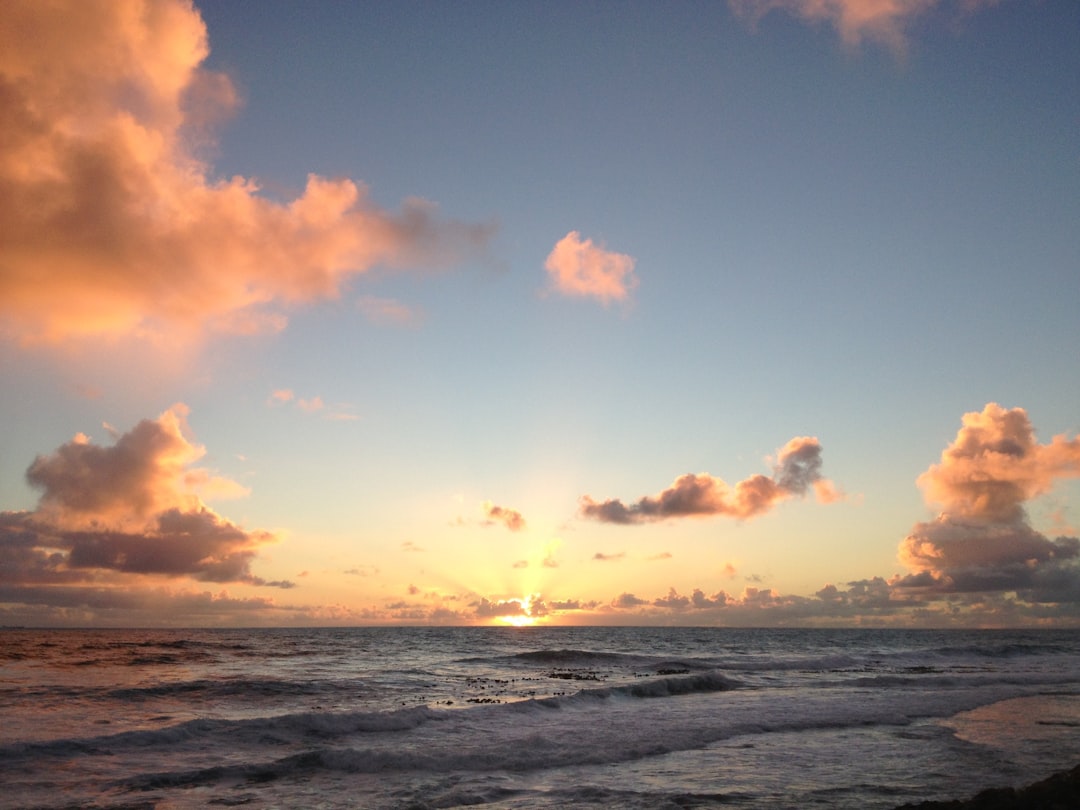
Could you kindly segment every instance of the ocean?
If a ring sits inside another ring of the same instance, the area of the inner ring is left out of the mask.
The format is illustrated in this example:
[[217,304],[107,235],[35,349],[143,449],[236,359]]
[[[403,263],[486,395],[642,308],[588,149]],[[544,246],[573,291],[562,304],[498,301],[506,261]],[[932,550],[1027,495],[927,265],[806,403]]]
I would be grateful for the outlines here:
[[146,630],[0,630],[0,808],[184,808],[207,807],[344,808],[831,808],[868,810],[928,799],[963,798],[987,787],[1025,784],[1080,763],[1080,631],[993,631],[506,627],[502,628],[417,628]]

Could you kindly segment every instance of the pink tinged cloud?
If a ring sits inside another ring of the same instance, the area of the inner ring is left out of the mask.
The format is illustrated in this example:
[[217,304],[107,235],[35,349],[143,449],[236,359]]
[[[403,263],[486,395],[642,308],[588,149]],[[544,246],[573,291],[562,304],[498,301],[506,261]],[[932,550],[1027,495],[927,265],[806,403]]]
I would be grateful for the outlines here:
[[[906,30],[915,19],[934,8],[945,4],[940,0],[729,0],[729,5],[735,13],[756,22],[774,10],[781,10],[815,23],[822,22],[832,25],[846,45],[856,46],[865,39],[879,42],[902,54],[906,47]],[[971,12],[982,6],[995,5],[999,0],[965,0],[960,4],[963,12]]]
[[492,525],[501,524],[511,531],[515,532],[523,530],[526,526],[526,522],[522,514],[514,509],[497,505],[489,501],[485,501],[482,506],[485,517],[485,525]]
[[366,295],[360,297],[357,301],[357,307],[368,320],[379,325],[410,326],[417,324],[422,318],[421,313],[393,299],[380,298],[375,296]]
[[575,297],[592,297],[606,305],[612,302],[627,302],[638,282],[634,272],[635,261],[631,256],[610,251],[601,246],[596,246],[590,238],[582,240],[579,231],[571,231],[555,245],[545,262],[551,288],[558,293]]
[[781,502],[795,496],[803,496],[812,489],[820,501],[828,503],[840,497],[833,484],[821,476],[821,445],[813,436],[792,438],[778,453],[772,477],[756,474],[738,482],[732,487],[720,479],[706,474],[687,474],[677,478],[671,486],[655,496],[646,496],[629,505],[615,498],[599,502],[587,495],[581,498],[579,513],[583,518],[618,524],[635,524],[687,517],[707,517],[720,515],[741,519],[749,519],[765,513]]
[[942,454],[941,461],[931,467],[917,479],[928,502],[942,507],[936,520],[917,523],[900,545],[898,557],[914,574],[896,581],[899,586],[951,591],[1016,590],[1029,592],[1032,599],[1080,601],[1080,539],[1073,537],[1048,538],[1030,526],[1024,503],[1048,492],[1059,479],[1080,477],[1080,439],[1056,436],[1047,444],[1038,443],[1027,414],[1021,407],[1007,410],[992,402],[981,411],[966,414],[956,438]]
[[18,583],[37,582],[68,583],[83,581],[115,580],[115,576],[136,574],[291,587],[289,582],[268,582],[252,574],[250,567],[260,547],[278,540],[271,532],[246,530],[216,514],[199,498],[207,489],[233,495],[247,492],[243,488],[193,465],[206,452],[187,438],[186,407],[178,404],[154,420],[144,420],[107,447],[95,445],[81,433],[52,454],[36,458],[26,472],[28,482],[43,491],[34,512],[0,512],[0,555],[5,581]]
[[445,266],[484,249],[491,227],[439,221],[434,204],[411,198],[397,214],[379,209],[355,181],[310,176],[302,195],[284,204],[262,197],[255,181],[239,177],[218,179],[197,152],[206,143],[207,124],[236,108],[236,95],[227,77],[200,68],[209,51],[206,27],[197,11],[185,0],[83,0],[53,3],[13,0],[4,4],[5,25],[0,26],[0,141],[0,232],[5,236],[0,268],[0,331],[19,340],[57,342],[79,337],[167,333],[176,338],[208,329],[247,333],[284,328],[283,307],[338,295],[346,280],[375,266]]

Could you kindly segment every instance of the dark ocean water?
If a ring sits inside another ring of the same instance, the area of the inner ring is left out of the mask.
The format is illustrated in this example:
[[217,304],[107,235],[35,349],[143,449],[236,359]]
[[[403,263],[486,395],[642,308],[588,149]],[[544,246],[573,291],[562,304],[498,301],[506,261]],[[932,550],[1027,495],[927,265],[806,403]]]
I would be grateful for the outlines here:
[[0,808],[72,807],[489,808],[887,808],[922,799],[964,797],[986,787],[1025,784],[1080,762],[1080,631],[739,630],[710,628],[366,628],[309,630],[0,630]]

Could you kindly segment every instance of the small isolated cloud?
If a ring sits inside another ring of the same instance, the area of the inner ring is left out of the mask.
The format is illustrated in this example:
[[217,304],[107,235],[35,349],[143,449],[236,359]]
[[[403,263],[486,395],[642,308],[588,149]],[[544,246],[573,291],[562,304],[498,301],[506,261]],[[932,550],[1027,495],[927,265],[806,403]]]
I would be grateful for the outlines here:
[[277,407],[292,404],[299,410],[307,414],[318,415],[324,419],[334,421],[351,421],[359,418],[353,411],[354,406],[347,403],[336,403],[328,405],[320,395],[308,397],[298,397],[293,389],[284,388],[273,391],[267,401],[270,406]]
[[377,576],[380,572],[377,567],[370,565],[361,565],[343,571],[344,574],[354,576],[365,577]]
[[822,502],[835,501],[839,495],[831,482],[821,476],[821,447],[817,439],[812,437],[800,437],[791,439],[778,453],[772,477],[756,474],[731,487],[722,480],[706,474],[686,474],[675,480],[671,487],[654,496],[645,496],[628,506],[616,498],[599,502],[587,495],[581,498],[579,514],[586,518],[614,524],[633,524],[679,518],[723,515],[740,519],[749,519],[771,510],[776,504],[795,496],[804,496],[811,488]]
[[734,578],[737,574],[737,569],[735,565],[728,561],[723,567],[721,573],[724,577],[729,578]]
[[529,563],[528,560],[518,560],[513,563],[512,566],[513,569],[525,569],[529,567]]
[[102,398],[103,392],[99,386],[87,383],[80,383],[75,386],[76,393],[82,398],[90,400],[97,400]]
[[481,505],[485,516],[484,525],[488,526],[500,524],[513,532],[522,531],[526,526],[526,521],[520,512],[511,508],[496,505],[490,501],[486,501]]
[[348,279],[376,267],[435,267],[456,263],[485,249],[492,227],[441,220],[433,203],[411,198],[396,213],[379,208],[363,186],[350,179],[311,176],[297,198],[281,203],[262,195],[257,182],[243,177],[219,178],[205,160],[213,121],[225,118],[239,105],[229,78],[201,67],[210,52],[206,25],[190,0],[110,0],[106,2],[63,2],[5,2],[5,24],[0,27],[0,76],[4,113],[0,118],[0,231],[4,236],[4,260],[0,265],[0,323],[9,338],[53,343],[94,336],[120,337],[168,334],[173,342],[208,330],[247,333],[281,330],[288,307],[338,296]]
[[607,554],[600,552],[594,554],[592,559],[595,561],[607,562],[624,560],[626,556],[626,552],[620,552],[612,554]]
[[658,561],[672,559],[673,555],[669,552],[663,552],[646,558],[650,561]]
[[393,299],[388,299],[368,295],[357,298],[357,306],[366,319],[378,325],[399,326],[414,326],[422,320],[422,315],[417,311]]
[[[154,420],[143,420],[127,433],[119,434],[112,446],[97,445],[81,433],[49,455],[38,456],[26,471],[27,482],[42,492],[33,512],[0,512],[0,577],[8,587],[55,585],[57,599],[66,598],[60,586],[109,585],[115,587],[138,584],[140,577],[188,578],[204,582],[235,583],[289,588],[293,582],[264,580],[250,570],[260,548],[279,539],[270,532],[245,529],[213,512],[199,497],[209,489],[236,494],[244,488],[193,465],[206,451],[188,439],[187,408],[177,404]],[[19,601],[15,593],[8,601]]]
[[935,521],[917,523],[899,547],[899,559],[914,573],[897,581],[900,586],[950,592],[1022,591],[1033,601],[1080,601],[1080,538],[1064,536],[1050,539],[1031,527],[1024,503],[1050,491],[1058,480],[1080,477],[1080,439],[1056,436],[1047,444],[1038,443],[1026,412],[1021,408],[1005,409],[992,402],[980,412],[966,413],[955,441],[943,452],[940,463],[933,465],[917,479],[928,501],[942,508]]
[[[943,4],[942,0],[729,0],[729,5],[735,13],[756,22],[774,10],[781,10],[815,23],[826,22],[835,28],[846,45],[857,46],[865,39],[879,42],[901,54],[906,48],[906,29],[918,17]],[[969,13],[982,6],[994,5],[1000,0],[964,0],[960,5],[963,11]]]
[[634,272],[635,261],[631,256],[610,251],[594,244],[591,239],[582,240],[579,232],[571,231],[557,243],[545,262],[551,287],[555,291],[568,296],[596,298],[605,305],[611,302],[627,302],[631,293],[638,284]]
[[411,541],[404,541],[401,545],[401,549],[406,552],[422,552],[426,550],[415,543],[416,542],[409,540]]

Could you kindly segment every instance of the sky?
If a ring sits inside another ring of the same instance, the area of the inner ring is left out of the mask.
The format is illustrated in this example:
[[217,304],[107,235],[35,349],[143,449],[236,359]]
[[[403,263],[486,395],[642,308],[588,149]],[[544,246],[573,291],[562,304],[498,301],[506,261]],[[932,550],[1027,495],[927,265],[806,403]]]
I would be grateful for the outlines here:
[[1072,0],[738,0],[726,2],[279,2],[275,0],[8,0],[0,22],[0,626],[593,625],[848,626],[1080,626],[1080,6]]

